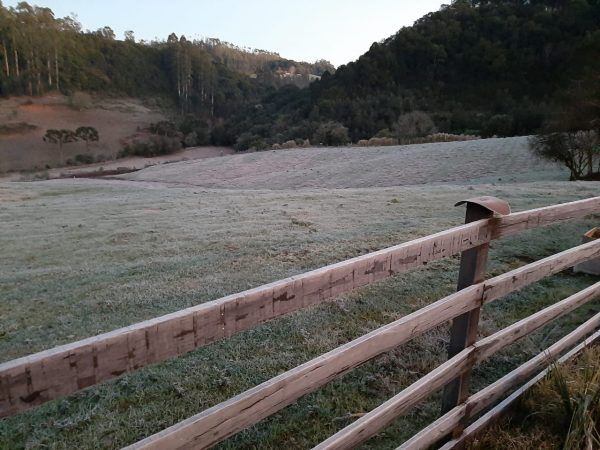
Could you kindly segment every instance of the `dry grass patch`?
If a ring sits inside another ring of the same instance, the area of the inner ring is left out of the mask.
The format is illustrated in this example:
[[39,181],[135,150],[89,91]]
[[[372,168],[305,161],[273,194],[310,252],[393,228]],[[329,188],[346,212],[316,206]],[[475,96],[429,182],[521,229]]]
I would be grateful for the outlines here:
[[539,449],[589,450],[600,448],[600,346],[596,345],[585,350],[579,357],[560,366],[555,366],[550,374],[527,393],[513,410],[514,414],[493,427],[471,443],[470,449],[505,449],[526,450],[534,448]]

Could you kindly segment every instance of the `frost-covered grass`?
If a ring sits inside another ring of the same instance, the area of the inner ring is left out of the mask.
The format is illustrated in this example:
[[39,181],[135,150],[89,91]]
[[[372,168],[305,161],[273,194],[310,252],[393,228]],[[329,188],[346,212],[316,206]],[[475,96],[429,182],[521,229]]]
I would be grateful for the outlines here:
[[[191,186],[112,180],[60,180],[39,182],[0,184],[0,362],[139,321],[457,225],[463,221],[464,209],[451,207],[457,200],[478,195],[494,195],[508,200],[516,211],[598,195],[600,183],[548,181],[505,184],[447,184],[346,189],[222,190]],[[117,448],[145,437],[320,354],[421,307],[455,290],[459,258],[451,258],[373,285],[330,302],[272,322],[165,363],[159,364],[0,422],[0,448]],[[442,327],[364,365],[224,443],[222,448],[303,448],[314,445],[391,396],[445,359],[447,328]],[[598,223],[598,217],[526,233],[492,244],[490,274],[496,274],[578,244],[582,233]],[[481,330],[485,335],[593,283],[592,277],[564,272],[486,307]],[[477,368],[474,377],[475,388],[489,383],[564,334],[600,307],[597,302],[531,336]],[[368,442],[370,448],[391,448],[436,417],[439,407],[436,396]]]
[[163,167],[148,168],[139,172],[122,175],[121,178],[142,181],[160,181],[177,184],[187,184],[215,188],[238,189],[358,188],[427,184],[446,182],[462,184],[467,183],[497,183],[552,180],[568,180],[568,173],[558,165],[537,159],[527,149],[527,136],[459,142],[437,143],[381,147],[367,147],[315,148],[269,151],[229,156],[222,158],[182,162]]

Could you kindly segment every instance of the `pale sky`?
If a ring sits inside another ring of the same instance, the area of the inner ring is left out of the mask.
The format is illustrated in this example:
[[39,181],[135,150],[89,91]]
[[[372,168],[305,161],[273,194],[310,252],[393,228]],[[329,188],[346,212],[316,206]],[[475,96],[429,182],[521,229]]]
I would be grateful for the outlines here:
[[[313,62],[317,59],[327,59],[337,66],[354,60],[367,51],[373,42],[382,40],[426,14],[439,9],[442,3],[450,3],[435,0],[268,0],[79,0],[30,0],[29,3],[51,8],[57,17],[76,14],[84,29],[95,30],[103,26],[110,26],[121,40],[125,30],[133,30],[137,40],[165,39],[172,31],[179,35],[183,34],[189,39],[208,37],[215,37],[238,45],[277,52],[290,59]],[[15,6],[19,0],[5,0],[5,6]]]

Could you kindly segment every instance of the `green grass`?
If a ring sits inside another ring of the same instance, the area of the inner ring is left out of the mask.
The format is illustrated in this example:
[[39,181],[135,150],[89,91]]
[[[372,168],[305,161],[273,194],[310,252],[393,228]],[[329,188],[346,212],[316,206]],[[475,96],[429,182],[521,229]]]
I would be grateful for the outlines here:
[[[168,187],[157,183],[87,180],[63,180],[48,182],[0,184],[0,318],[0,362],[163,314],[460,224],[465,210],[451,207],[457,200],[478,195],[494,195],[508,200],[516,211],[597,195],[599,183],[540,182],[523,184],[461,186],[449,185],[353,189],[260,191],[213,190],[196,187]],[[117,448],[139,440],[333,348],[449,294],[455,289],[459,258],[450,258],[378,283],[319,306],[290,315],[180,357],[0,421],[0,448]],[[375,407],[444,360],[448,334],[445,325],[350,372],[222,444],[222,448],[303,448],[314,445]],[[596,217],[518,235],[492,244],[490,274],[497,274],[578,244],[583,233],[599,223]],[[595,282],[593,277],[564,272],[485,307],[481,332],[488,334]],[[475,369],[474,387],[482,387],[544,348],[600,308],[598,301],[532,335]],[[440,402],[436,395],[370,441],[365,448],[393,448],[437,416]]]

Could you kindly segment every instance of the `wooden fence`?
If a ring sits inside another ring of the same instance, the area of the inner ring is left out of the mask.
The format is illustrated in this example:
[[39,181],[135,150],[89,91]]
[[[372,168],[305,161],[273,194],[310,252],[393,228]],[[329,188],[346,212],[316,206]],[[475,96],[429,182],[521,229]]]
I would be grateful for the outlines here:
[[[600,213],[600,197],[505,215],[493,214],[504,211],[501,201],[488,197],[467,200],[467,223],[445,231],[143,322],[131,326],[0,364],[0,417],[11,415],[145,366],[171,358],[253,327],[268,320],[329,300],[340,294],[438,259],[461,253],[461,265],[457,292],[299,366],[129,447],[134,448],[207,448],[256,423],[370,359],[390,350],[443,323],[453,319],[448,360],[418,381],[322,443],[317,448],[351,448],[365,441],[433,392],[444,387],[443,416],[404,444],[401,448],[426,448],[448,434],[453,435],[444,448],[458,446],[492,420],[541,374],[524,386],[519,386],[573,345],[578,345],[562,358],[567,358],[599,337],[600,313],[542,353],[475,395],[467,396],[470,370],[477,363],[549,322],[600,296],[600,282],[490,336],[477,341],[479,310],[484,304],[498,300],[507,294],[584,261],[600,257],[600,240],[592,241],[484,281],[488,244],[492,241],[527,230]],[[469,419],[493,404],[507,392],[517,387],[517,391],[469,426]]]

